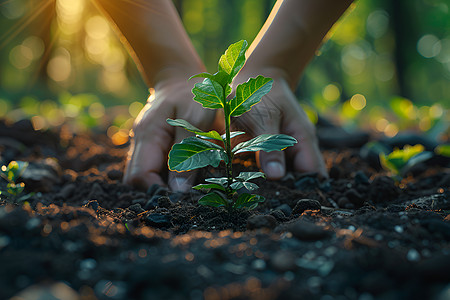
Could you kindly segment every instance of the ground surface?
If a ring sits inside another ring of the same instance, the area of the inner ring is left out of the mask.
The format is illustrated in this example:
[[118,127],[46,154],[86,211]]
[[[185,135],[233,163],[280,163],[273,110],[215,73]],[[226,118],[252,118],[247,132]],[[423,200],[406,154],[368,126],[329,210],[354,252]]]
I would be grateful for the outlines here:
[[[34,132],[27,120],[11,125],[0,123],[0,157],[2,164],[14,159],[32,162],[23,176],[28,192],[35,192],[28,205],[16,206],[0,201],[0,299],[106,299],[360,299],[423,299],[450,300],[450,173],[447,161],[419,166],[411,176],[398,185],[381,171],[369,156],[361,154],[359,148],[323,151],[330,173],[330,179],[319,179],[313,174],[289,174],[279,182],[259,182],[262,187],[258,192],[268,200],[255,210],[231,214],[222,210],[202,207],[197,204],[200,193],[170,193],[164,187],[154,186],[144,192],[121,184],[126,147],[113,147],[104,135],[75,135],[65,128],[57,132]],[[235,168],[252,167],[251,161],[241,158]],[[325,134],[320,138],[323,145],[330,143]],[[7,184],[1,181],[0,189]]]

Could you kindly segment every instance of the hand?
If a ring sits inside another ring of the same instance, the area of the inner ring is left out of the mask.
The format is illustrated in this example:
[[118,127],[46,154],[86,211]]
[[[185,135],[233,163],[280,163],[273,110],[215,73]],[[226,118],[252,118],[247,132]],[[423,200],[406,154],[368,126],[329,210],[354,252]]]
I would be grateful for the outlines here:
[[[189,76],[183,77],[173,78],[155,84],[155,99],[147,103],[136,119],[133,130],[134,135],[124,178],[124,182],[131,185],[147,188],[153,184],[165,185],[161,173],[167,169],[167,155],[173,143],[179,142],[191,134],[180,127],[173,127],[167,124],[166,118],[181,118],[202,129],[211,129],[215,119],[215,111],[202,108],[200,104],[192,100],[193,96],[191,90],[196,80],[186,81]],[[185,192],[191,187],[195,179],[195,172],[169,172],[168,181],[169,186],[172,190]]]
[[[254,106],[251,111],[244,114],[235,121],[232,125],[237,130],[245,131],[253,137],[265,133],[275,134],[280,133],[292,136],[298,140],[298,144],[288,148],[283,152],[275,151],[269,153],[260,151],[257,156],[257,162],[269,179],[275,180],[283,177],[286,172],[286,165],[291,166],[293,170],[300,172],[318,172],[320,175],[328,177],[323,158],[320,152],[314,126],[309,120],[306,114],[301,107],[286,81],[274,71],[271,75],[271,72],[261,72],[265,77],[270,77],[274,79],[272,90],[267,95],[263,97],[261,102]],[[240,83],[255,75],[248,76],[249,73],[245,71],[237,75],[236,82]]]

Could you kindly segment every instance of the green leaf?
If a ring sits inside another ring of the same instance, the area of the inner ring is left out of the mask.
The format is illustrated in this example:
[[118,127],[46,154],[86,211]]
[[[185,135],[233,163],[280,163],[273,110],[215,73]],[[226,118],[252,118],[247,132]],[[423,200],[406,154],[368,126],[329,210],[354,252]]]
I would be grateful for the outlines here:
[[8,166],[3,165],[1,168],[1,172],[0,175],[6,180],[10,182],[16,182],[18,179],[23,173],[28,166],[29,162],[19,161],[11,161],[8,165]]
[[205,195],[201,198],[199,200],[199,204],[206,206],[219,207],[224,206],[228,206],[228,202],[223,197],[218,194],[214,192],[212,192]]
[[259,204],[257,203],[261,203],[265,201],[265,197],[258,195],[253,195],[246,193],[242,193],[244,194],[241,194],[233,205],[233,208],[237,209],[244,208],[254,209]]
[[225,188],[221,185],[219,184],[212,183],[208,184],[200,184],[192,187],[193,189],[200,190],[204,190],[215,189],[220,190],[225,192]]
[[248,44],[246,40],[242,40],[229,46],[225,53],[220,57],[219,64],[219,72],[222,71],[228,74],[227,83],[230,83],[240,70],[243,66],[245,62],[245,51],[247,50]]
[[231,188],[235,190],[237,190],[244,187],[245,188],[250,191],[251,191],[255,190],[259,188],[255,183],[244,181],[236,181],[231,184]]
[[443,144],[438,146],[437,146],[434,151],[439,155],[443,156],[450,157],[450,144]]
[[228,82],[228,78],[229,74],[228,74],[224,71],[220,71],[213,74],[212,74],[205,72],[191,76],[189,79],[190,80],[193,78],[199,78],[197,77],[204,78],[208,78],[219,83],[222,87],[226,87],[229,83]]
[[[230,139],[231,139],[237,136],[245,134],[245,132],[241,131],[233,131],[235,132],[230,132]],[[226,134],[224,134],[222,135],[221,136],[224,141],[226,138]]]
[[186,138],[180,143],[174,145],[169,153],[168,166],[171,171],[187,171],[204,167],[208,165],[215,167],[219,165],[221,160],[227,161],[227,156],[225,151],[219,146],[211,142],[194,137]]
[[23,182],[21,183],[16,184],[12,182],[11,182],[7,184],[7,192],[12,195],[17,196],[23,192],[25,185]]
[[276,151],[280,151],[284,149],[297,143],[296,139],[290,136],[282,134],[264,134],[247,141],[237,144],[232,151],[234,154],[251,151],[252,152],[260,151],[261,150],[267,152]]
[[224,96],[222,87],[219,83],[208,78],[207,78],[201,83],[196,83],[193,87],[192,92],[194,96],[193,100],[201,104],[205,108],[218,109],[223,107]]
[[221,177],[219,178],[209,178],[205,179],[206,182],[215,183],[220,185],[224,187],[227,187],[228,183],[228,181],[227,177]]
[[216,140],[223,141],[222,137],[221,136],[218,132],[213,130],[208,132],[205,132],[199,129],[191,124],[185,120],[181,119],[174,119],[176,120],[171,119],[167,119],[166,122],[172,126],[177,126],[181,127],[202,137],[203,137]]
[[261,101],[261,98],[271,90],[273,82],[272,78],[267,78],[260,75],[255,78],[251,78],[246,82],[237,86],[236,90],[236,94],[234,98],[230,100],[229,104],[230,106],[230,116],[239,116],[251,109],[251,107]]
[[257,178],[266,178],[265,174],[262,172],[241,172],[236,178],[237,180],[246,181]]

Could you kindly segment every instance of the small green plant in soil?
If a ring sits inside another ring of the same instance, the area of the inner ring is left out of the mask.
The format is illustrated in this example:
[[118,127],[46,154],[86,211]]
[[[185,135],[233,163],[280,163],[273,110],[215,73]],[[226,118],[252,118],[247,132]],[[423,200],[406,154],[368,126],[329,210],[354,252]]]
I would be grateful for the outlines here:
[[425,151],[424,145],[418,144],[413,146],[407,145],[404,146],[403,149],[396,149],[390,153],[386,155],[385,153],[380,153],[380,160],[381,164],[384,168],[392,173],[394,178],[398,181],[405,176],[410,169],[414,166],[418,164],[427,160],[433,156],[433,152]]
[[438,146],[434,149],[434,151],[435,153],[442,156],[450,158],[450,144],[443,144]]
[[6,190],[0,190],[0,197],[8,202],[13,203],[20,203],[30,198],[32,194],[23,194],[25,186],[24,182],[18,182],[18,180],[28,166],[28,162],[18,161],[11,161],[7,166],[5,165],[2,166],[0,172],[0,176],[7,181]]
[[[226,99],[232,93],[231,84],[234,78],[243,66],[245,62],[245,52],[248,46],[247,42],[243,40],[230,46],[220,58],[218,65],[218,72],[214,74],[202,73],[195,75],[190,78],[200,77],[205,79],[200,83],[196,83],[192,91],[194,95],[193,100],[201,104],[204,108],[213,109],[223,109],[225,121],[225,133],[221,135],[216,130],[204,132],[182,119],[166,119],[171,126],[179,126],[197,135],[186,138],[181,142],[174,145],[169,153],[168,166],[170,170],[180,172],[201,168],[208,166],[217,167],[223,160],[226,167],[226,177],[205,179],[207,183],[194,186],[195,189],[209,192],[199,200],[199,204],[215,207],[224,207],[229,210],[245,208],[254,209],[259,203],[264,201],[264,197],[250,193],[258,188],[256,184],[249,181],[258,178],[265,177],[263,172],[242,172],[237,176],[233,177],[232,162],[234,155],[245,152],[269,151],[280,151],[297,143],[296,139],[290,136],[282,134],[264,134],[238,144],[232,148],[231,139],[246,133],[241,131],[230,132],[231,117],[237,117],[250,110],[252,106],[260,102],[262,97],[271,90],[273,80],[260,75],[255,78],[251,78],[236,87],[235,97]],[[244,188],[249,192],[239,192]]]

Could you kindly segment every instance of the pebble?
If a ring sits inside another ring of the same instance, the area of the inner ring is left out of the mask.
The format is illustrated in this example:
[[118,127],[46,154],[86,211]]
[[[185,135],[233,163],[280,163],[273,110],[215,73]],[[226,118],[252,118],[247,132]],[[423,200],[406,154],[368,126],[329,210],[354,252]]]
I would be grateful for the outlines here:
[[172,217],[171,216],[166,214],[154,213],[155,214],[151,214],[146,217],[146,222],[151,226],[158,228],[168,227],[171,226],[171,221]]
[[289,217],[292,213],[292,208],[287,204],[283,204],[279,206],[275,209],[278,210],[279,210],[283,212],[286,217]]
[[319,201],[311,199],[300,199],[302,200],[298,200],[295,206],[292,211],[292,214],[301,214],[306,210],[319,210],[320,212],[321,206],[321,205]]
[[173,204],[169,197],[165,196],[160,196],[157,201],[158,205],[158,207],[166,208],[170,208]]
[[123,175],[123,172],[121,170],[113,169],[107,172],[107,177],[112,180],[118,180],[122,179]]
[[313,241],[320,240],[326,238],[329,234],[329,232],[327,231],[321,226],[316,225],[316,224],[300,220],[290,225],[289,229],[293,236],[300,240],[309,241]]
[[141,206],[139,203],[135,203],[137,204],[133,204],[128,207],[128,209],[134,212],[139,214],[140,213],[144,212],[145,211]]
[[251,215],[247,220],[247,229],[254,230],[252,229],[266,228],[273,229],[276,227],[277,223],[276,218],[271,215]]
[[319,187],[319,182],[317,178],[313,177],[306,176],[302,178],[295,182],[295,185],[296,189],[304,191],[309,191]]

